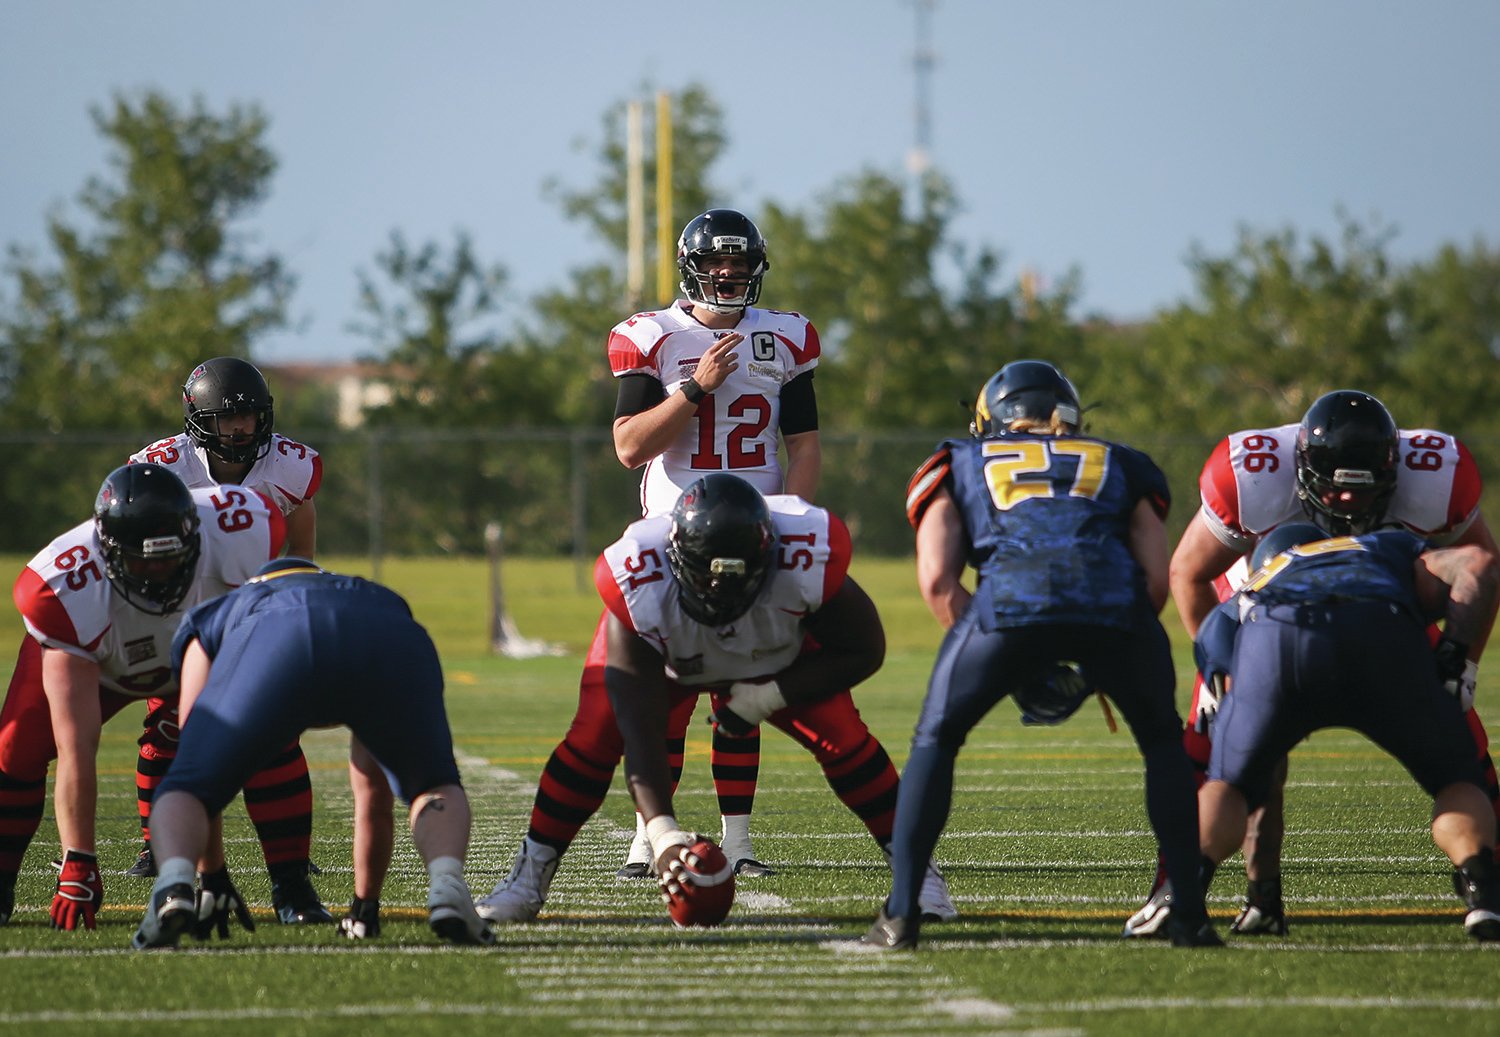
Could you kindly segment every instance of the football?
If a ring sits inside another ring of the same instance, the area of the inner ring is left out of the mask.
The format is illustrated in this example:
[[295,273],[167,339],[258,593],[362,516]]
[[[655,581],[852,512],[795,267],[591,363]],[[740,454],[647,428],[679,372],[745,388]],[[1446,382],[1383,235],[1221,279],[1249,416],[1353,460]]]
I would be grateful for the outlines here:
[[[709,839],[701,838],[682,848],[680,855],[680,875],[662,881],[663,896],[674,924],[680,928],[717,926],[726,918],[734,900],[734,869],[721,849]],[[673,873],[679,871],[674,863]]]

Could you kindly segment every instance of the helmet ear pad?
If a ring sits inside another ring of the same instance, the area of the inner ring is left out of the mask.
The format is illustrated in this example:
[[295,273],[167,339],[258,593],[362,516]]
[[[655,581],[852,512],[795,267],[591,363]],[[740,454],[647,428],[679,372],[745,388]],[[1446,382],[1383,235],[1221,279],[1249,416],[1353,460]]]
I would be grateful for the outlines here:
[[94,522],[104,561],[105,574],[113,589],[136,609],[155,615],[174,613],[191,587],[201,552],[200,517],[190,491],[173,472],[153,464],[136,464],[119,467],[106,478],[95,499]]
[[776,542],[774,527],[766,501],[750,484],[736,476],[718,472],[699,479],[685,489],[672,509],[666,549],[669,567],[677,583],[679,603],[688,617],[706,625],[723,626],[738,619],[753,606],[771,576]]

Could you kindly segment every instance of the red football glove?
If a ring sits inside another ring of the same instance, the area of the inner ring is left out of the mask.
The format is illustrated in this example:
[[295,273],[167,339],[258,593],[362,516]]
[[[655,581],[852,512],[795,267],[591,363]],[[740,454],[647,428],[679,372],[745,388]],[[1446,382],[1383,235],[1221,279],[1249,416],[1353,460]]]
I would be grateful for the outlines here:
[[50,908],[51,926],[56,929],[75,930],[81,921],[88,930],[96,929],[96,914],[103,901],[103,886],[96,855],[68,849],[64,855],[58,879],[56,892]]

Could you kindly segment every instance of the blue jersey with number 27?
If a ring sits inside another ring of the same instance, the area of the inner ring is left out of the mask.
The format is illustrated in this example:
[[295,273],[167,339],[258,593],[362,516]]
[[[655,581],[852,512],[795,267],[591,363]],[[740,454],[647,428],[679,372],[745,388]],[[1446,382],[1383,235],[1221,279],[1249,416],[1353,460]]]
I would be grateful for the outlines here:
[[1171,499],[1165,476],[1145,453],[1092,437],[1009,432],[988,438],[946,441],[913,480],[914,496],[926,472],[932,489],[945,485],[958,505],[972,548],[970,563],[979,571],[973,607],[982,628],[990,630],[1034,624],[1076,623],[1129,629],[1152,611],[1147,600],[1144,574],[1129,548],[1130,516],[1143,498],[1164,518]]

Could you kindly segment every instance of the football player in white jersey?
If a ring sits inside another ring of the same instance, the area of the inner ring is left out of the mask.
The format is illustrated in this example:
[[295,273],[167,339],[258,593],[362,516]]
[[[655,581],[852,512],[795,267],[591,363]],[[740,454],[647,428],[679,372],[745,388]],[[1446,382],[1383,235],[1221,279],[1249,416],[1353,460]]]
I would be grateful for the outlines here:
[[[1496,542],[1480,510],[1482,479],[1472,455],[1456,437],[1434,429],[1400,429],[1380,400],[1357,390],[1337,390],[1316,399],[1299,423],[1233,433],[1220,442],[1205,464],[1200,480],[1202,506],[1190,521],[1172,556],[1170,575],[1173,598],[1190,637],[1219,602],[1230,597],[1249,575],[1246,560],[1261,537],[1281,524],[1310,520],[1332,535],[1356,535],[1382,527],[1404,527],[1437,547],[1474,544],[1496,553]],[[1246,902],[1230,931],[1241,934],[1285,934],[1286,923],[1281,891],[1281,851],[1284,832],[1282,786],[1285,779],[1284,765],[1263,809],[1252,815],[1244,847],[1248,884]],[[1219,703],[1215,694],[1200,681],[1196,682],[1185,746],[1200,770],[1208,765],[1212,719]],[[1125,936],[1159,936],[1170,908],[1170,890],[1159,877],[1151,898],[1126,924]],[[1493,801],[1500,798],[1483,724],[1471,708],[1467,715]],[[1490,631],[1486,627],[1467,649],[1469,664],[1464,680],[1472,695],[1477,664]]]
[[[175,475],[154,464],[121,466],[105,479],[95,501],[94,518],[62,534],[31,560],[16,581],[12,595],[28,630],[0,714],[0,839],[0,924],[8,920],[14,907],[14,885],[24,854],[42,819],[49,763],[58,760],[53,800],[64,857],[50,914],[54,928],[93,927],[104,889],[95,851],[96,757],[102,724],[132,701],[158,696],[175,698],[177,689],[169,664],[171,641],[183,611],[245,582],[282,547],[286,527],[278,509],[254,491],[232,485],[189,491]],[[202,877],[206,894],[237,896],[226,870]]]
[[[592,760],[594,785],[606,788],[623,753],[627,782],[648,829],[654,872],[665,884],[691,841],[679,827],[671,810],[674,780],[665,735],[673,718],[688,714],[702,692],[713,694],[714,722],[728,737],[742,737],[767,721],[813,753],[837,797],[859,817],[883,851],[888,853],[900,780],[887,753],[859,716],[849,689],[879,669],[884,657],[884,632],[874,604],[847,574],[850,552],[847,528],[834,516],[790,494],[763,498],[746,480],[716,472],[689,485],[669,515],[649,517],[630,526],[599,558],[594,579],[607,608],[605,673],[609,736]],[[568,848],[526,837],[507,878],[477,905],[481,916],[496,921],[526,921],[536,917],[544,903],[561,854]],[[920,909],[932,919],[950,920],[957,915],[940,872],[929,866],[921,888]],[[580,828],[603,798],[571,800]]]
[[[788,493],[813,501],[822,469],[814,377],[821,347],[814,325],[800,314],[755,308],[769,263],[764,239],[753,221],[734,209],[710,209],[688,222],[678,241],[678,264],[684,298],[662,311],[638,313],[614,326],[608,338],[608,357],[619,388],[613,437],[618,457],[629,468],[644,466],[640,497],[643,516],[670,511],[682,489],[706,473],[723,471],[742,477],[764,494]],[[529,831],[531,837],[563,848],[577,835],[579,800],[599,795],[596,760],[614,731],[603,680],[605,616],[601,615],[582,673],[578,714],[542,774]],[[748,828],[760,763],[759,731],[740,740],[714,731],[710,764],[720,805],[723,847],[740,878],[770,875],[773,870],[756,859]],[[638,817],[636,837],[619,876],[646,879],[655,873],[643,821]],[[668,735],[673,774],[680,777],[689,712],[673,716]],[[788,461],[784,473],[778,459],[778,442],[784,442]]]
[[[233,482],[256,490],[274,502],[286,519],[288,555],[311,560],[316,549],[316,495],[322,480],[322,460],[317,451],[274,431],[274,401],[262,372],[245,360],[219,356],[196,366],[182,387],[184,432],[149,445],[131,456],[131,462],[151,462],[173,471],[190,489]],[[260,840],[270,876],[277,919],[286,924],[328,923],[333,920],[311,883],[312,788],[307,763],[299,742],[294,741],[253,777],[244,789],[246,808]],[[178,724],[175,704],[154,698],[149,704],[137,762],[137,787],[144,846],[127,875],[146,878],[157,874],[150,842],[149,815],[152,799],[176,753]]]

